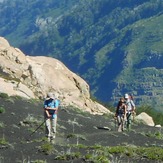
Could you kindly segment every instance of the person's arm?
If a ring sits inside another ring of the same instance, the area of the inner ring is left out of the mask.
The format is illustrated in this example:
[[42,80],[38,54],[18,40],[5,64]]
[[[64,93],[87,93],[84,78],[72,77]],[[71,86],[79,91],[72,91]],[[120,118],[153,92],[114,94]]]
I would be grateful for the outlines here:
[[116,108],[115,117],[117,117],[118,113],[117,115],[118,110]]
[[131,102],[132,106],[132,110],[133,122],[135,119],[136,113],[136,109],[135,105],[133,101],[131,101],[132,103]]
[[47,117],[50,118],[51,116],[49,113],[48,107],[49,109],[49,107],[44,106],[44,110]]
[[46,110],[52,110],[57,111],[58,109],[59,104],[58,100],[55,100],[55,107],[54,108],[48,107],[46,107]]
[[49,118],[52,116],[48,113],[50,112],[46,109],[45,108],[45,112],[48,118]]
[[49,113],[48,109],[51,107],[48,107],[47,102],[46,100],[44,103],[44,110],[47,117],[50,118],[51,116]]
[[55,100],[55,114],[57,114],[58,109],[59,105],[59,101],[57,100]]
[[124,103],[123,106],[124,104],[123,108],[124,106],[124,119],[126,120],[127,107]]
[[134,103],[131,99],[131,103],[132,111],[135,112],[135,108],[136,108]]
[[56,112],[57,108],[55,107],[56,108],[47,107],[46,106],[45,110],[55,110]]
[[120,101],[119,101],[116,108],[115,117],[117,117],[120,104]]

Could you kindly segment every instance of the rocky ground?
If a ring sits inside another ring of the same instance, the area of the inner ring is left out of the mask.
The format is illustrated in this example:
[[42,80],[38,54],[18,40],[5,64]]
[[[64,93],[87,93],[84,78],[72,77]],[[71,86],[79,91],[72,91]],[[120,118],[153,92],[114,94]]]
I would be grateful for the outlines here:
[[[0,163],[43,163],[66,162],[93,162],[109,162],[102,157],[106,154],[102,153],[109,147],[124,147],[127,151],[128,147],[133,147],[147,148],[154,147],[152,149],[163,148],[163,133],[160,128],[151,127],[138,123],[133,124],[131,131],[117,132],[117,128],[113,117],[108,115],[98,116],[89,114],[73,108],[68,108],[60,107],[60,110],[58,114],[58,132],[54,141],[50,143],[44,138],[44,124],[39,128],[40,124],[44,121],[43,116],[42,102],[22,99],[18,97],[8,98],[0,97],[0,109],[4,111],[0,115]],[[146,154],[137,155],[126,153],[119,153],[118,151],[108,155],[108,158],[111,162],[138,163],[158,162],[157,163],[163,162],[159,152],[155,151],[159,159],[150,159],[146,157]],[[96,156],[101,154],[101,158]]]

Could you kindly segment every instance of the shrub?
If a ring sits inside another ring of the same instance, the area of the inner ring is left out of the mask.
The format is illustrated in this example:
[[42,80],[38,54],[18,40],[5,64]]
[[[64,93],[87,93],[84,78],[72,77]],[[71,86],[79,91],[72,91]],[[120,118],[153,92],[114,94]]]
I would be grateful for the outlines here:
[[2,107],[0,107],[0,113],[5,113],[5,109]]
[[4,137],[2,138],[0,138],[0,145],[8,145],[9,144]]
[[0,93],[0,98],[4,98],[5,99],[9,98],[8,94],[4,93]]
[[72,153],[68,153],[62,154],[60,155],[55,157],[55,160],[68,160],[66,161],[70,160],[73,160],[77,158],[80,158],[81,157],[81,153],[79,152],[70,152]]
[[28,124],[34,124],[39,125],[42,121],[39,120],[33,116],[29,114],[27,116],[23,121],[23,123]]
[[41,151],[48,155],[53,153],[54,152],[54,148],[52,144],[50,143],[44,143],[46,144],[42,144],[40,148],[40,152]]
[[5,126],[3,122],[0,122],[0,128],[4,128],[4,126]]
[[158,131],[157,131],[154,133],[148,132],[144,134],[149,137],[154,137],[154,138],[163,140],[163,135],[161,131],[162,130]]

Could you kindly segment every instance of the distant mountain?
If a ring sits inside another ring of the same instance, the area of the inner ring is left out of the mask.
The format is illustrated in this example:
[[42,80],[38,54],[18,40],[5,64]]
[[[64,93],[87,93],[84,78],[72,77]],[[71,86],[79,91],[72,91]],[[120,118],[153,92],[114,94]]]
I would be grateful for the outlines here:
[[163,94],[162,88],[163,84],[162,75],[163,77],[163,66],[162,62],[163,48],[162,44],[163,40],[163,1],[159,0],[155,1],[151,0],[115,0],[86,0],[80,1],[74,0],[55,0],[57,1],[47,0],[45,4],[40,0],[35,1],[29,0],[21,0],[7,1],[0,3],[0,35],[8,39],[11,45],[19,47],[25,54],[32,55],[45,55],[54,57],[60,60],[73,71],[79,74],[87,81],[91,88],[92,94],[100,100],[106,102],[116,102],[125,92],[132,93],[135,97],[136,104],[145,104],[154,106],[158,110],[162,107],[163,103],[161,98]]

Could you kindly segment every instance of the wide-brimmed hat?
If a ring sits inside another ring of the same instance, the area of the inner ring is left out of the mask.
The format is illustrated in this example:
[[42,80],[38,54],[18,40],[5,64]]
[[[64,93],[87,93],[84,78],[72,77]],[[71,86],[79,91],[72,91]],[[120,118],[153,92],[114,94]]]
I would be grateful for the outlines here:
[[55,99],[55,97],[53,93],[49,92],[47,95],[46,100],[51,99]]

